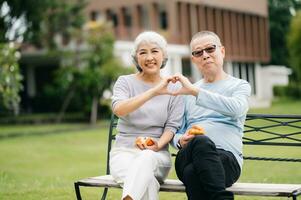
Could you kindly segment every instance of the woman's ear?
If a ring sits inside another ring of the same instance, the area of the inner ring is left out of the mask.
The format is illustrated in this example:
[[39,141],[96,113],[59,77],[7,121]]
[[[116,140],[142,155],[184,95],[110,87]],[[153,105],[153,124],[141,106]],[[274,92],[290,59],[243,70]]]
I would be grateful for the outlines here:
[[161,69],[165,67],[168,60],[168,58],[164,58],[162,62],[162,64],[160,68]]
[[139,66],[138,63],[136,56],[133,56],[132,54],[132,60],[136,67]]
[[139,72],[143,71],[142,70],[138,63],[136,56],[133,56],[132,54],[132,61]]

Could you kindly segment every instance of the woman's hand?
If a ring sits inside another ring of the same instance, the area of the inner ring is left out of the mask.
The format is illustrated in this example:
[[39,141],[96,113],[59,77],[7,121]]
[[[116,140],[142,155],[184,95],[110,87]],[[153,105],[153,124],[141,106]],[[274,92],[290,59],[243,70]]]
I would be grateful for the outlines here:
[[141,150],[149,149],[155,151],[159,151],[160,149],[157,141],[152,138],[148,137],[138,137],[135,142],[137,147]]
[[145,149],[149,149],[155,151],[156,152],[160,150],[159,146],[157,141],[153,140],[154,144],[150,146],[147,145],[146,144]]
[[168,94],[172,95],[168,90],[167,88],[168,84],[171,80],[170,76],[167,78],[163,78],[160,83],[148,90],[140,94],[135,96],[118,102],[113,109],[114,114],[115,114],[119,117],[125,116],[132,112],[136,110],[140,107],[146,102],[157,95]]
[[188,78],[187,78],[181,74],[177,73],[171,79],[170,77],[170,81],[172,81],[174,83],[179,81],[182,85],[182,88],[174,92],[172,92],[172,95],[192,95],[197,96],[199,91],[197,87],[196,87],[190,82]]
[[172,81],[172,77],[166,77],[162,79],[161,82],[154,87],[152,89],[155,95],[158,95],[171,94],[171,92],[167,90],[169,89],[167,88],[170,81]]

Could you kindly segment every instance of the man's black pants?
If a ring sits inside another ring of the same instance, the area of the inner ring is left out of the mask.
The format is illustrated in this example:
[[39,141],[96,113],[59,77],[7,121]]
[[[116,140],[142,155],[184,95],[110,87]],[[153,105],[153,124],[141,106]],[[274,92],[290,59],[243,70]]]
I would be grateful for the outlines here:
[[234,155],[230,152],[221,149],[217,149],[214,143],[206,136],[197,136],[190,141],[185,147],[178,152],[175,163],[175,167],[178,178],[183,182],[186,188],[186,193],[189,200],[230,200],[234,199],[234,193],[224,190],[238,180],[240,173],[240,168]]

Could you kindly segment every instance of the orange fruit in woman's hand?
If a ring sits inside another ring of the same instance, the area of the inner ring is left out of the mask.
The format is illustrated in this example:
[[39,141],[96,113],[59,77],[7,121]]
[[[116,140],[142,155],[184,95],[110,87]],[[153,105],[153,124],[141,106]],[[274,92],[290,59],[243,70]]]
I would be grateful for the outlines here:
[[151,146],[155,144],[153,140],[151,139],[153,138],[147,137],[145,141],[145,143],[147,146]]
[[148,137],[137,137],[135,142],[137,146],[138,145],[139,145],[143,144],[147,146],[151,146],[155,144],[152,138]]
[[140,145],[143,144],[142,137],[137,137],[135,143],[136,145]]

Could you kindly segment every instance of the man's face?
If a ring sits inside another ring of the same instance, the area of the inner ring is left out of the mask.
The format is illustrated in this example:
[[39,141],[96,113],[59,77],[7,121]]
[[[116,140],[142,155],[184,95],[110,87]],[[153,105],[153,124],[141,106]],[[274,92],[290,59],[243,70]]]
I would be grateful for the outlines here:
[[204,77],[209,76],[214,76],[222,72],[223,66],[223,61],[225,54],[225,48],[219,44],[213,36],[207,35],[209,36],[205,36],[195,39],[192,43],[192,50],[193,54],[192,57],[192,61],[198,68]]

